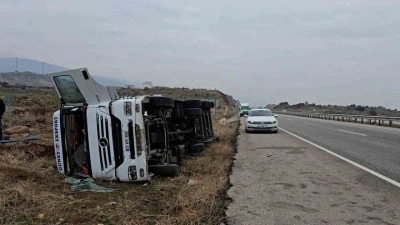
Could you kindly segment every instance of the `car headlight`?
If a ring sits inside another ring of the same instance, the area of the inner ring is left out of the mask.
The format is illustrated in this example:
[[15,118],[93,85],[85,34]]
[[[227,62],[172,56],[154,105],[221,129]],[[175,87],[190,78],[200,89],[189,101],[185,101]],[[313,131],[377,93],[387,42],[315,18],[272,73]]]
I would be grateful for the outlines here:
[[273,124],[276,124],[278,122],[276,121],[272,121]]
[[250,124],[253,124],[253,121],[246,121]]

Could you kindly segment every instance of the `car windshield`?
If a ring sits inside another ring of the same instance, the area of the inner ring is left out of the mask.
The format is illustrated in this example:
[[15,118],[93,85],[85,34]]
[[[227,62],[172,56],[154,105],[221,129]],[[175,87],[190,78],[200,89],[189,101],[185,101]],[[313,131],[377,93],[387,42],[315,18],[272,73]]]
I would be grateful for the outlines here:
[[253,110],[255,111],[250,111],[249,116],[272,116],[272,113],[270,111],[264,110]]

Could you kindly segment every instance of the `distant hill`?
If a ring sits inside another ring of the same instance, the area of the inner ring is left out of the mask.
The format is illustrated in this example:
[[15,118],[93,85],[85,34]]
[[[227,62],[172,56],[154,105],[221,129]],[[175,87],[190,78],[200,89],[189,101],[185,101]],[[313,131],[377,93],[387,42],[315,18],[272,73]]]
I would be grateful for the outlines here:
[[[45,74],[69,70],[69,69],[64,67],[35,60],[22,58],[0,58],[0,81],[4,82],[8,82],[10,84],[18,84],[34,86],[51,86],[53,85],[50,79],[46,78]],[[101,84],[107,86],[117,86],[134,85],[141,88],[141,84],[139,82],[131,81],[127,81],[121,80],[106,76],[99,76],[93,75],[94,79]],[[39,81],[35,81],[36,78]]]
[[45,74],[63,71],[68,70],[68,68],[63,67],[47,63],[29,59],[21,58],[0,58],[0,71],[1,73],[8,72],[13,72],[18,71],[23,72],[28,71],[37,74]]
[[47,75],[38,74],[30,72],[12,72],[8,73],[0,73],[0,82],[6,82],[10,85],[23,85],[27,86],[44,87],[50,87],[54,86],[49,76]]
[[358,115],[375,116],[383,116],[400,117],[400,112],[395,109],[390,109],[380,106],[376,107],[372,106],[360,105],[353,104],[345,106],[337,105],[321,105],[313,103],[312,104],[304,103],[299,103],[291,105],[287,102],[282,102],[271,108],[276,111],[282,111],[284,110],[288,112],[311,112],[315,113],[336,114]]

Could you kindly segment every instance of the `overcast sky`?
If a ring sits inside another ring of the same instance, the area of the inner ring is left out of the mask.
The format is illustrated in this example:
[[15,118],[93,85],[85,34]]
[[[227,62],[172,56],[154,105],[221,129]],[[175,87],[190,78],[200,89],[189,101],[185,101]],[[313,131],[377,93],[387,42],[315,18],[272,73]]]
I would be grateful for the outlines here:
[[199,1],[177,0],[82,1],[74,0],[65,1],[53,0],[28,1],[18,0],[1,0],[0,5],[0,57],[20,57],[34,59],[70,68],[87,67],[92,74],[108,75],[117,78],[139,81],[151,80],[153,84],[163,86],[216,88],[254,106],[287,101],[292,104],[306,101],[319,104],[355,104],[381,106],[400,109],[400,0],[394,0],[328,0],[257,0],[251,1],[205,0]]

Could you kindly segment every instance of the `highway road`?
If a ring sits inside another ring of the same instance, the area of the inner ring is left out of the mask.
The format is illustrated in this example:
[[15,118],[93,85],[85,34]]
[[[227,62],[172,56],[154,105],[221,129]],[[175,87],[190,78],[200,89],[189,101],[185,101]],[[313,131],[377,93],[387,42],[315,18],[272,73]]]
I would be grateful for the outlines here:
[[[376,127],[369,127],[352,124],[287,116],[279,116],[279,124],[281,128],[278,134],[268,133],[244,133],[244,118],[241,119],[240,135],[237,140],[237,149],[230,179],[231,187],[226,194],[231,201],[227,207],[225,224],[279,225],[306,224],[400,224],[400,188],[368,171],[326,152],[330,150],[342,155],[392,178],[398,180],[399,144],[399,135],[400,131]],[[284,129],[307,139],[308,143],[282,130]]]
[[400,129],[374,126],[343,122],[309,118],[283,115],[278,115],[279,127],[327,149],[354,162],[385,176],[395,181],[400,182]]

